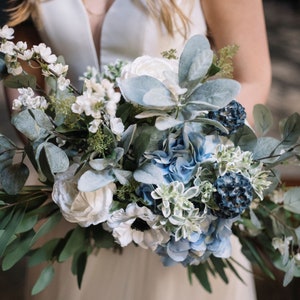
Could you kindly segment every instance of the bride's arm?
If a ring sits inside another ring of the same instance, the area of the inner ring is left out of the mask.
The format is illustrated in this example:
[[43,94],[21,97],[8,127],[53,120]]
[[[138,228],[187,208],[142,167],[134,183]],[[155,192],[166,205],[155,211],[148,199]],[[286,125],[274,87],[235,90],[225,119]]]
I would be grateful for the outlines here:
[[219,49],[225,46],[235,44],[239,45],[239,50],[234,59],[234,78],[242,84],[242,90],[237,99],[243,104],[248,114],[248,119],[252,124],[252,112],[253,106],[257,103],[262,103],[266,102],[269,92],[271,81],[271,69],[268,45],[265,24],[262,0],[201,0],[202,6],[207,23],[209,32],[212,38],[215,48]]

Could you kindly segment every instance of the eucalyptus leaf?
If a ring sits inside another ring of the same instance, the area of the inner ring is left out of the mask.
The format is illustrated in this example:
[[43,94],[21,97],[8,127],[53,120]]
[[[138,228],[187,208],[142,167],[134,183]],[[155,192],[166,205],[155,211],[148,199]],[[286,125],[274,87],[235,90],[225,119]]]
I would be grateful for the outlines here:
[[300,116],[298,113],[294,113],[288,118],[284,124],[282,132],[283,137],[282,144],[292,145],[298,141],[300,136]]
[[285,209],[292,212],[296,214],[300,214],[300,187],[292,187],[294,188],[289,188],[287,192],[284,195],[284,201],[283,201]]
[[280,141],[274,138],[270,137],[261,137],[257,139],[257,141],[256,146],[253,151],[253,158],[256,160],[268,160],[271,162],[275,160],[277,159],[271,157],[275,154],[274,152],[280,143]]
[[257,138],[255,134],[252,129],[245,125],[241,127],[234,133],[234,134],[230,136],[230,138],[234,144],[235,146],[239,146],[243,151],[249,151],[253,152],[256,146],[257,142]]
[[41,292],[42,291],[49,285],[53,278],[55,273],[53,265],[49,265],[45,268],[44,268],[40,275],[31,292],[32,295],[35,295]]
[[29,176],[29,170],[27,166],[23,163],[20,163],[16,164],[10,165],[3,169],[0,174],[0,178],[1,184],[4,190],[10,195],[15,195],[20,192]]
[[42,144],[43,149],[45,152],[45,156],[46,158],[52,173],[53,174],[65,172],[68,169],[69,165],[69,160],[67,155],[66,152],[57,146],[49,142],[46,142]]
[[264,105],[260,104],[256,104],[253,109],[253,113],[255,128],[257,132],[259,135],[263,135],[269,131],[273,124],[273,119],[271,111]]
[[28,109],[22,111],[17,114],[13,115],[12,119],[12,123],[18,131],[25,135],[29,140],[33,141],[44,137],[48,135],[49,133],[47,130],[39,126],[37,122],[34,118],[33,116]]
[[25,88],[29,87],[33,89],[33,91],[36,87],[36,78],[34,75],[30,74],[22,74],[18,75],[11,75],[7,76],[4,80],[4,84],[6,87],[15,89],[20,88]]

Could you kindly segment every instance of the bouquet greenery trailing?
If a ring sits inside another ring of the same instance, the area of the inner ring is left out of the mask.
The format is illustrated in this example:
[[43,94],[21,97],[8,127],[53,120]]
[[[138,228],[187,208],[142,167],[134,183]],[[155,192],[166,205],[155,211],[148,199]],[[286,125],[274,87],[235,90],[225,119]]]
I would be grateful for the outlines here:
[[[0,31],[0,59],[1,77],[5,86],[18,89],[19,95],[13,102],[12,124],[26,139],[25,147],[21,147],[4,135],[0,135],[0,176],[2,189],[0,195],[0,255],[3,269],[8,270],[26,255],[30,265],[48,262],[32,290],[34,295],[45,288],[54,275],[53,263],[73,259],[72,272],[76,275],[80,286],[88,256],[97,248],[125,247],[131,243],[157,253],[165,265],[179,263],[186,267],[190,277],[194,274],[206,289],[211,290],[207,275],[210,271],[227,282],[226,269],[239,275],[231,258],[231,236],[236,234],[242,245],[242,251],[251,262],[258,264],[265,273],[274,278],[268,262],[285,271],[284,286],[295,276],[300,276],[300,187],[287,188],[281,182],[277,166],[289,163],[299,163],[300,151],[300,115],[295,113],[280,123],[280,138],[265,136],[272,124],[272,115],[264,105],[257,105],[254,109],[255,131],[247,125],[245,110],[235,99],[240,89],[239,82],[223,76],[230,74],[232,56],[237,48],[227,47],[214,54],[205,36],[191,37],[178,59],[172,49],[159,58],[142,56],[131,62],[120,61],[105,67],[102,73],[90,67],[82,77],[83,87],[79,92],[67,78],[68,66],[43,43],[29,49],[24,42],[13,43],[13,30],[5,25]],[[37,244],[43,236],[54,230],[62,217],[75,226],[63,237]],[[37,83],[36,77],[22,68],[27,61],[27,68],[38,69],[45,80],[45,87],[41,88]],[[40,183],[37,187],[24,185],[30,173],[35,174]],[[32,166],[28,167],[23,160],[29,158]]]

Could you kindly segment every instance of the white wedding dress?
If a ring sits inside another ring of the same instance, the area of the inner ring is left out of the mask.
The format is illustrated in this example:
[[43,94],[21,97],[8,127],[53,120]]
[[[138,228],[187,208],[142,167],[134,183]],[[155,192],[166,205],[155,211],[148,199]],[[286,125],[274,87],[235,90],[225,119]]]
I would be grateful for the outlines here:
[[[71,274],[71,267],[69,262],[57,266],[55,278],[48,288],[36,296],[30,296],[30,288],[38,276],[34,269],[28,271],[28,289],[26,293],[26,299],[57,300],[172,300],[193,299],[206,300],[212,299],[219,300],[256,300],[253,275],[237,267],[246,284],[242,283],[233,273],[228,272],[230,281],[227,286],[221,279],[210,276],[213,294],[207,293],[194,276],[192,286],[189,282],[186,269],[182,266],[164,267],[160,261],[160,257],[154,253],[134,246],[128,246],[121,255],[110,250],[100,250],[98,254],[90,256],[85,273],[81,290],[77,288],[76,278]],[[42,38],[56,55],[63,55],[70,68],[68,74],[70,79],[79,86],[78,77],[83,74],[87,66],[98,66],[113,62],[118,58],[130,60],[143,54],[159,56],[162,51],[174,48],[180,53],[184,45],[185,40],[178,30],[172,38],[159,22],[154,20],[147,12],[144,0],[115,0],[107,13],[103,24],[101,36],[101,53],[96,52],[89,24],[88,16],[81,0],[53,0],[42,1],[40,14],[43,26],[40,32]],[[180,7],[191,20],[190,30],[188,36],[206,33],[206,26],[199,1],[185,1],[177,0]],[[233,238],[233,257],[250,270],[250,265],[240,253],[240,244]],[[65,234],[62,224],[60,234]]]

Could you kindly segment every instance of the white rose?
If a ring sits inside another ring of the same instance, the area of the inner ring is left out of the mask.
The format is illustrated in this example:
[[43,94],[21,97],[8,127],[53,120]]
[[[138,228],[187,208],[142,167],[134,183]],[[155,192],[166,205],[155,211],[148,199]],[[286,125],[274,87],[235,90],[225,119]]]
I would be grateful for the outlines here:
[[121,81],[133,77],[145,75],[153,77],[160,81],[175,95],[180,95],[186,92],[186,88],[181,88],[178,83],[178,60],[146,56],[142,56],[137,58],[132,62],[128,64],[122,69],[121,76]]
[[166,80],[166,73],[178,73],[178,61],[176,60],[146,56],[142,56],[137,58],[132,62],[128,64],[122,69],[121,78],[124,79],[143,75],[147,75],[155,78],[163,82]]
[[87,227],[91,225],[95,225],[100,223],[106,221],[109,216],[109,210],[112,203],[113,195],[116,189],[115,183],[110,183],[102,188],[92,192],[80,192],[77,187],[78,178],[74,174],[78,166],[79,165],[74,164],[64,173],[57,176],[53,187],[52,198],[54,202],[58,205],[65,219],[72,223],[77,223],[83,227]]

